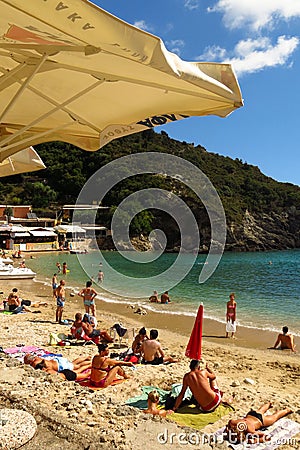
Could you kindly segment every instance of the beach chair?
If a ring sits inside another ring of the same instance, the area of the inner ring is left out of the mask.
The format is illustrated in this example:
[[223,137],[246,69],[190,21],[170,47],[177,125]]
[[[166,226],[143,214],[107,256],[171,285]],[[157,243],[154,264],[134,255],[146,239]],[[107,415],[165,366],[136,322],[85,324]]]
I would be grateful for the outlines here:
[[132,342],[135,336],[135,328],[126,328],[120,323],[115,323],[110,329],[110,336],[113,338],[114,342],[118,342],[119,346],[120,349],[124,341],[126,341],[126,346],[130,345],[129,344],[129,340],[132,339]]

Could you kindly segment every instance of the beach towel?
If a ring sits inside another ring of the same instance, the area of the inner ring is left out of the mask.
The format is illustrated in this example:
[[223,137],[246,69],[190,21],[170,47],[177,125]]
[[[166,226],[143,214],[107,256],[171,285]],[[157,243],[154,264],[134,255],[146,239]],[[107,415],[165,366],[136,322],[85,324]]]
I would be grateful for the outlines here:
[[[96,387],[91,384],[89,379],[88,379],[77,382],[82,386],[84,386],[89,388],[93,390],[101,390],[106,388],[104,387]],[[107,387],[119,384],[124,382],[128,380],[126,379],[114,379],[111,384],[108,386]]]
[[62,354],[58,354],[50,352],[46,350],[36,346],[31,346],[21,345],[21,344],[14,347],[4,349],[4,353],[5,353],[9,356],[14,358],[23,363],[24,361],[24,356],[27,354],[32,354],[36,356],[38,356],[42,358],[46,357],[49,358],[52,356],[62,356]]
[[[290,419],[282,418],[269,427],[265,427],[261,429],[267,435],[271,437],[271,441],[266,441],[262,443],[251,444],[245,443],[234,444],[227,442],[227,446],[235,450],[244,450],[248,449],[255,450],[272,450],[276,449],[280,445],[293,444],[291,440],[296,434],[300,433],[300,424]],[[225,427],[217,431],[214,435],[216,442],[223,442],[223,434]],[[295,439],[294,446],[297,440],[298,439]]]
[[230,405],[226,405],[222,403],[212,412],[206,413],[201,412],[195,405],[187,405],[179,408],[176,413],[168,415],[168,419],[174,421],[180,425],[190,427],[199,430],[203,429],[206,426],[214,423],[222,417],[230,412],[235,409]]

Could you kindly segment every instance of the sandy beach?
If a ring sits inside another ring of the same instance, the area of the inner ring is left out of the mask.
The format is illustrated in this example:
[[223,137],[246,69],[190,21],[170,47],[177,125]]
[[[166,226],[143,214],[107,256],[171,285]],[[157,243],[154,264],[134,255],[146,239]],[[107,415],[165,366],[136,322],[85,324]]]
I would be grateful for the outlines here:
[[[143,324],[148,330],[156,327],[159,331],[159,339],[166,354],[179,358],[179,363],[163,366],[137,366],[136,370],[126,369],[132,378],[122,384],[95,391],[72,382],[61,381],[58,377],[36,371],[1,353],[0,358],[1,375],[0,386],[1,407],[20,408],[33,414],[38,424],[37,435],[23,448],[28,449],[42,448],[87,449],[91,450],[95,448],[142,449],[159,448],[158,436],[162,433],[190,433],[196,430],[178,425],[173,421],[146,415],[139,409],[123,405],[127,399],[141,394],[141,386],[155,386],[169,391],[172,384],[181,382],[184,373],[188,371],[189,361],[184,354],[194,319],[149,312],[145,315],[138,315],[128,306],[97,301],[97,316],[100,328],[108,329],[117,321],[129,329],[139,329]],[[276,337],[274,333],[239,327],[236,340],[224,339],[224,325],[212,320],[204,320],[203,356],[215,370],[220,386],[226,397],[234,395],[235,399],[233,404],[234,410],[200,432],[213,433],[219,429],[232,417],[242,416],[251,408],[270,400],[276,408],[292,407],[294,413],[288,417],[300,423],[300,401],[298,397],[300,382],[300,358],[298,353],[294,354],[289,351],[268,350],[267,347],[274,344]],[[34,345],[62,354],[71,360],[80,355],[95,355],[97,348],[93,346],[48,347],[49,333],[69,333],[69,326],[55,324],[55,308],[50,287],[39,282],[27,281],[16,283],[12,281],[2,284],[3,296],[7,295],[12,287],[18,287],[22,298],[34,301],[48,301],[48,306],[38,307],[39,313],[29,313],[9,316],[0,313],[1,329],[1,347],[8,348],[17,344]],[[77,296],[71,297],[68,289],[64,317],[72,320],[77,311],[83,311],[82,300]],[[196,448],[190,441],[184,445],[174,441],[164,443],[163,448]],[[299,448],[300,434],[292,442],[281,444],[279,448]],[[201,448],[228,448],[226,443],[204,444]],[[120,351],[117,344],[111,344],[112,352]],[[299,349],[300,342],[296,340]]]

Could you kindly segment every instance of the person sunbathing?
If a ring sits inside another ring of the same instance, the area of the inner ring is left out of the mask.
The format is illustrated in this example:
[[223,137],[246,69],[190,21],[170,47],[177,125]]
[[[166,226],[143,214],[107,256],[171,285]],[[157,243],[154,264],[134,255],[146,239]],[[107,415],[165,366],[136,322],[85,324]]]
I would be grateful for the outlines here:
[[166,417],[167,414],[171,414],[175,411],[170,410],[160,409],[158,409],[159,400],[159,396],[158,391],[154,390],[150,392],[149,392],[147,401],[148,405],[148,409],[143,410],[143,412],[147,414],[158,415],[161,417]]
[[141,353],[143,357],[142,363],[145,364],[157,365],[162,364],[166,362],[171,363],[177,362],[178,361],[171,357],[166,357],[163,351],[160,343],[156,340],[158,336],[158,332],[155,328],[150,331],[150,339],[143,341],[141,348]]
[[102,330],[95,329],[95,323],[89,320],[89,316],[85,314],[82,318],[82,313],[75,313],[75,320],[72,326],[71,331],[72,336],[78,339],[84,339],[88,340],[89,339],[93,340],[97,344],[99,344],[101,340],[111,343],[114,341],[106,330]]
[[[62,373],[68,380],[66,371],[72,371],[79,375],[79,379],[83,379],[86,378],[91,374],[85,371],[91,368],[91,357],[79,357],[71,362],[63,357],[50,355],[52,357],[48,359],[47,357],[43,358],[30,354],[26,354],[24,358],[24,363],[28,364],[36,370],[40,369],[50,374],[58,373],[58,374]],[[84,372],[83,378],[81,376]]]
[[259,430],[260,429],[271,425],[281,418],[293,412],[289,407],[278,411],[270,415],[264,415],[272,406],[271,402],[268,403],[264,404],[257,410],[250,410],[244,418],[236,419],[230,419],[225,429],[224,435],[227,440],[232,443],[236,443],[244,441],[251,444],[260,442],[270,441],[271,437]]
[[115,379],[117,375],[122,379],[129,379],[130,377],[124,371],[121,366],[133,367],[133,362],[128,362],[115,360],[108,357],[109,353],[108,345],[103,343],[98,345],[99,354],[94,356],[92,363],[92,367],[90,381],[92,386],[105,388],[111,384]]

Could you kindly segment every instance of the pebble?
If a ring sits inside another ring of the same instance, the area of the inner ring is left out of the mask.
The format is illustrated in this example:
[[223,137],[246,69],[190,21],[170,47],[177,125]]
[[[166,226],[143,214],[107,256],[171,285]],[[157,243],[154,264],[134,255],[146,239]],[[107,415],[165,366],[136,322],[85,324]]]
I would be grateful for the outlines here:
[[37,427],[36,421],[32,415],[24,411],[15,409],[8,409],[0,409],[0,448],[3,450],[11,450],[16,449],[22,446],[28,442],[34,435],[36,433]]
[[231,384],[232,387],[235,387],[240,386],[240,382],[238,380],[234,380]]
[[245,378],[244,381],[244,383],[254,385],[255,383],[255,381],[253,379],[249,378]]

